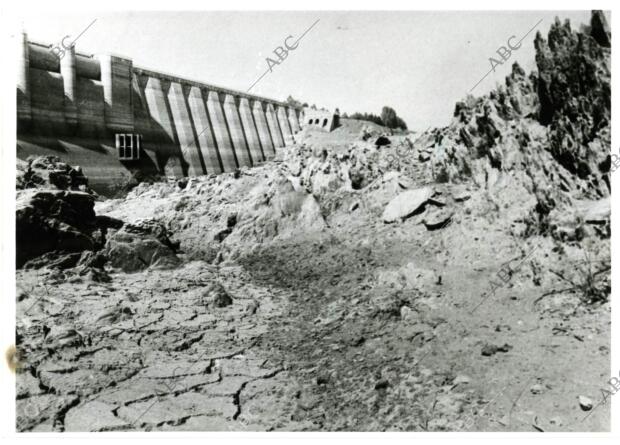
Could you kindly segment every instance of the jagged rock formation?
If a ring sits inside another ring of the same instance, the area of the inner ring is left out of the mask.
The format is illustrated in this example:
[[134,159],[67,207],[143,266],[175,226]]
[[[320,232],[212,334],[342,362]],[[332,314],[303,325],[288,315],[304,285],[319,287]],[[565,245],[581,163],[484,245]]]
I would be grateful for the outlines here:
[[[102,269],[108,258],[114,259],[110,265],[128,271],[140,270],[152,265],[177,264],[175,253],[179,246],[171,241],[166,231],[157,222],[145,221],[135,225],[124,225],[123,221],[105,216],[96,216],[94,208],[96,195],[87,188],[88,180],[78,167],[70,167],[55,156],[30,159],[18,169],[16,223],[16,267],[53,267],[65,269],[80,265],[89,271]],[[105,254],[92,255],[105,247]]]
[[[516,62],[504,85],[479,98],[469,97],[456,104],[453,121],[447,128],[435,130],[433,134],[432,154],[433,176],[437,181],[472,181],[481,186],[492,189],[499,175],[507,175],[536,197],[526,232],[554,233],[558,224],[547,219],[554,207],[560,212],[570,209],[572,199],[603,199],[610,195],[610,50],[604,37],[608,35],[603,14],[595,11],[592,16],[592,23],[585,33],[573,31],[568,21],[562,24],[558,19],[552,26],[546,40],[538,33],[535,40],[537,71],[528,76]],[[572,237],[580,237],[573,232]]]
[[93,192],[88,187],[88,180],[83,173],[80,166],[72,167],[65,163],[57,156],[44,156],[36,157],[32,156],[23,161],[17,158],[16,183],[16,189],[21,190],[31,188],[37,188],[50,187],[65,190],[81,190],[93,194]]
[[[453,132],[458,132],[453,142],[469,150],[476,148],[475,152],[466,152],[473,159],[485,157],[493,168],[508,170],[514,167],[514,163],[506,163],[505,145],[526,146],[538,131],[536,122],[548,128],[547,140],[543,137],[544,147],[563,168],[585,182],[577,186],[584,193],[600,197],[609,195],[609,183],[607,175],[609,168],[610,64],[610,50],[597,42],[594,37],[570,30],[570,24],[557,21],[549,30],[547,42],[538,32],[535,42],[538,71],[527,76],[515,62],[512,72],[506,79],[505,85],[480,98],[469,97],[455,106],[455,122],[435,135],[437,148],[443,145],[454,162],[439,160],[437,175],[453,179],[469,175],[469,166],[463,164],[465,154],[458,156],[459,148],[451,148],[445,139]],[[600,20],[600,14],[593,12],[593,22]],[[519,131],[511,131],[516,126],[521,127]]]
[[[77,253],[87,250],[93,251],[102,248],[105,242],[105,235],[107,218],[102,220],[97,218],[94,211],[94,198],[89,194],[82,192],[55,190],[35,190],[20,193],[17,199],[16,222],[16,235],[17,267],[23,266],[26,262],[44,254],[54,252],[60,255],[70,253]],[[79,255],[74,259],[77,263]]]
[[[606,149],[610,139],[609,133],[611,100],[611,84],[610,49],[603,46],[591,35],[586,35],[572,31],[568,20],[563,25],[558,20],[551,28],[546,42],[538,32],[535,41],[537,54],[536,58],[539,74],[537,87],[540,102],[539,121],[550,128],[550,144],[549,151],[558,162],[571,173],[591,182],[591,187],[602,196],[609,194],[609,181],[606,174],[609,170],[609,154]],[[600,29],[595,23],[601,19],[602,15],[594,12],[592,30]]]

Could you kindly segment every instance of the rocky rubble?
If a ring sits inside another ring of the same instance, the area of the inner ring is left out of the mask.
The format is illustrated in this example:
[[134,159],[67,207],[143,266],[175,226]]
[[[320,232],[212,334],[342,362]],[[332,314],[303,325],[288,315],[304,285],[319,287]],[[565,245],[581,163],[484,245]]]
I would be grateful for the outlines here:
[[608,146],[610,141],[611,75],[610,58],[611,50],[600,43],[602,33],[600,28],[606,20],[601,12],[593,12],[592,27],[589,35],[573,31],[568,20],[562,25],[558,19],[551,28],[546,42],[538,32],[534,43],[537,53],[538,78],[537,87],[540,105],[538,120],[550,129],[548,150],[559,164],[581,179],[588,181],[589,188],[601,197],[609,195],[609,153],[602,148]]
[[118,268],[128,273],[138,271],[148,267],[167,268],[172,268],[178,265],[179,261],[176,252],[179,248],[179,243],[171,240],[171,234],[161,224],[151,220],[137,222],[133,224],[125,224],[108,237],[103,253],[108,260],[108,264],[114,268]]
[[[504,200],[525,193],[535,198],[527,204],[529,216],[522,218],[527,225],[522,232],[525,237],[535,232],[565,238],[566,225],[554,218],[555,215],[571,213],[576,200],[603,201],[610,193],[610,131],[609,122],[610,102],[610,50],[601,39],[604,15],[593,11],[592,25],[585,33],[572,30],[570,24],[557,21],[550,29],[547,41],[538,32],[535,42],[538,71],[528,75],[515,63],[503,86],[480,98],[469,97],[456,105],[452,125],[434,131],[429,146],[432,151],[431,161],[434,178],[439,181],[473,182]],[[609,231],[590,228],[578,221],[572,221],[573,230],[568,236],[572,239],[581,239],[580,229],[606,237]]]
[[25,161],[17,160],[17,165],[16,188],[20,190],[32,188],[55,188],[63,190],[79,190],[94,194],[94,192],[88,188],[88,180],[84,175],[80,166],[72,167],[61,161],[60,157],[52,156],[31,157]]
[[94,210],[94,197],[85,192],[33,189],[18,194],[17,200],[16,219],[17,266],[21,267],[28,261],[47,253],[54,252],[73,253],[88,250],[99,250],[103,245],[103,227],[99,227]]
[[428,187],[407,191],[400,194],[388,203],[383,214],[383,221],[387,223],[399,221],[413,214],[426,204],[433,194],[432,188]]
[[108,279],[103,268],[108,259],[113,259],[110,265],[131,272],[155,265],[177,265],[175,253],[179,245],[170,240],[169,233],[159,224],[153,221],[143,221],[138,224],[128,225],[117,219],[95,214],[94,206],[97,196],[87,188],[88,181],[79,167],[70,167],[55,157],[42,157],[29,160],[27,166],[18,169],[17,194],[16,227],[17,267],[35,268],[46,267],[65,269],[79,267],[78,275],[99,279]]

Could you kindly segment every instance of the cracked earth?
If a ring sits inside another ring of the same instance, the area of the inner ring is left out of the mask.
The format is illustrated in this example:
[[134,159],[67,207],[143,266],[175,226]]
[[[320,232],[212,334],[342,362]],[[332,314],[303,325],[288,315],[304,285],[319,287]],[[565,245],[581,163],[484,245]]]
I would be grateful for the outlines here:
[[[544,430],[573,431],[609,428],[608,407],[599,407],[585,422],[576,397],[584,393],[595,399],[606,380],[609,352],[609,306],[588,309],[566,298],[544,305],[535,299],[544,292],[531,283],[545,245],[541,245],[506,287],[477,308],[483,290],[497,269],[496,257],[513,258],[514,265],[526,258],[532,246],[517,247],[481,227],[472,233],[450,226],[443,233],[431,232],[411,222],[395,226],[357,224],[350,227],[270,243],[232,260],[216,265],[192,260],[173,270],[147,270],[133,274],[113,273],[109,284],[62,277],[47,269],[19,271],[18,334],[24,368],[17,376],[18,429],[22,431],[179,431],[405,430],[409,431]],[[497,242],[487,252],[469,248],[463,238]],[[463,247],[450,256],[446,247],[460,242]],[[482,354],[488,344],[510,346]]]

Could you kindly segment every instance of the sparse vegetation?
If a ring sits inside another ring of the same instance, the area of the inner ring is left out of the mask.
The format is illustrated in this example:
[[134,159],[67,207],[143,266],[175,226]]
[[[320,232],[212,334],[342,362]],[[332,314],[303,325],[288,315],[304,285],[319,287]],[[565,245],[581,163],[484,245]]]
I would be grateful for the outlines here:
[[609,272],[611,269],[611,263],[610,258],[605,258],[601,260],[592,260],[587,252],[584,251],[584,260],[577,263],[573,268],[560,271],[550,269],[551,273],[558,277],[562,282],[568,284],[568,287],[553,290],[544,294],[535,301],[537,302],[550,295],[565,294],[575,294],[584,304],[599,304],[608,302],[611,291],[611,286]]
[[349,118],[359,120],[365,120],[393,129],[398,129],[407,130],[407,126],[403,119],[398,117],[394,109],[384,105],[380,116],[370,113],[361,113],[357,112],[350,115]]
[[403,119],[401,119],[393,108],[386,106],[384,106],[381,113],[381,120],[383,121],[384,125],[391,129],[395,129],[399,128],[403,130],[407,130],[407,126]]
[[369,121],[375,123],[379,125],[383,125],[383,122],[380,116],[372,114],[373,113],[364,113],[354,112],[356,113],[352,113],[349,117],[350,119],[361,120]]
[[308,103],[302,102],[294,98],[290,95],[289,95],[286,100],[286,103],[294,107],[298,108],[307,107],[308,105]]

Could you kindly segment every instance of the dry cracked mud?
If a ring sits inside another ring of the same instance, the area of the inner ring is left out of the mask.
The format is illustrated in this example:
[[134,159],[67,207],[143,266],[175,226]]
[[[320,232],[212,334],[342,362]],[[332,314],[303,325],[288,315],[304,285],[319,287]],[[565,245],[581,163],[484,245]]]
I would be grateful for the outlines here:
[[[346,228],[347,238],[338,230],[275,242],[217,266],[193,260],[176,269],[112,274],[110,283],[56,279],[50,270],[19,271],[20,294],[18,328],[24,372],[18,373],[18,429],[28,431],[201,430],[470,430],[573,431],[608,428],[609,408],[599,407],[585,422],[576,397],[584,393],[595,399],[607,378],[601,373],[609,359],[609,312],[603,307],[591,310],[564,299],[545,312],[536,298],[544,292],[529,281],[544,245],[530,255],[528,247],[498,242],[488,251],[461,249],[448,257],[436,248],[448,250],[452,242],[464,246],[482,237],[493,238],[492,231],[467,233],[454,225],[433,233],[418,224],[386,225],[358,225]],[[487,288],[497,270],[497,258],[513,258],[514,265],[527,258],[510,284],[485,300],[480,290]],[[511,345],[506,351],[482,355],[485,345]],[[223,301],[212,294],[221,287],[232,299]]]

